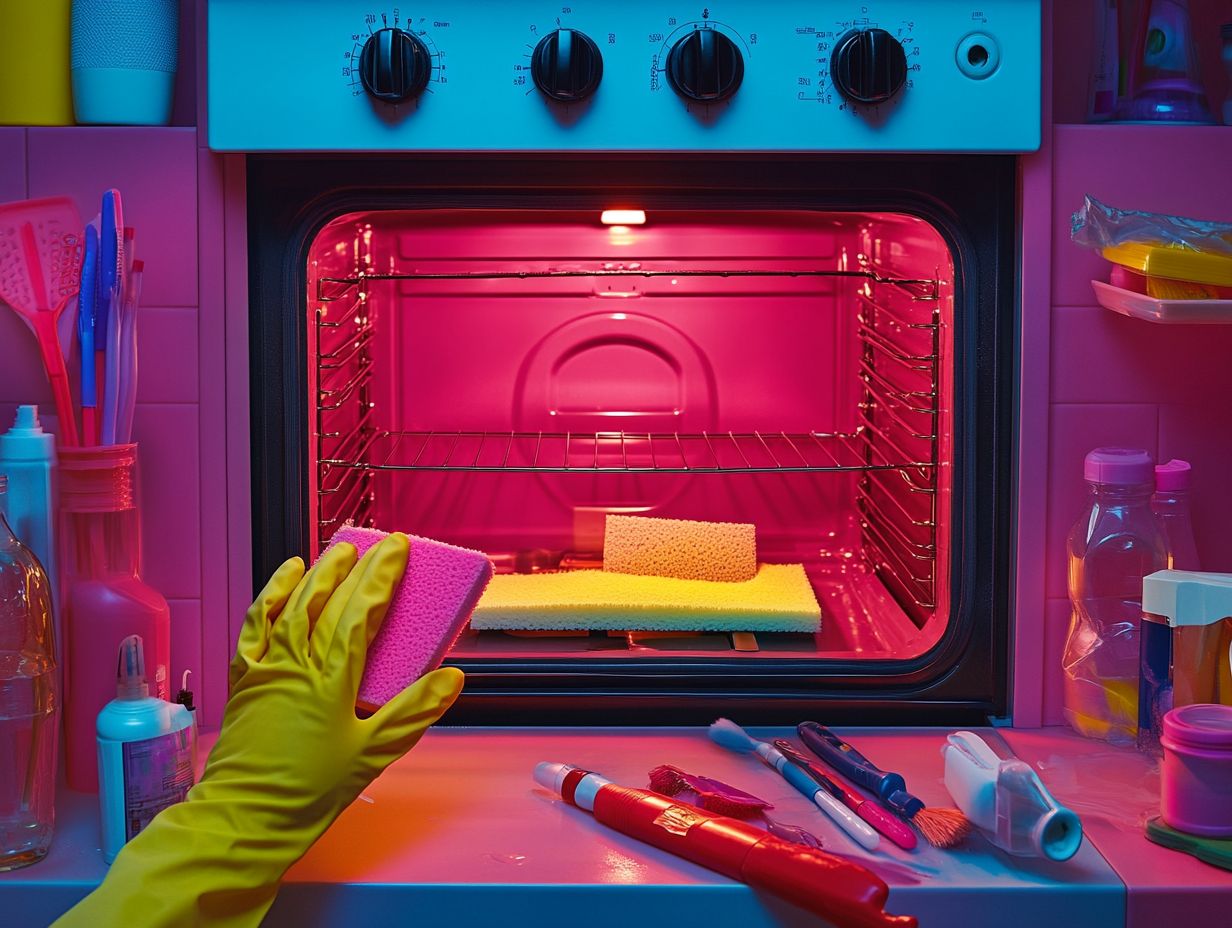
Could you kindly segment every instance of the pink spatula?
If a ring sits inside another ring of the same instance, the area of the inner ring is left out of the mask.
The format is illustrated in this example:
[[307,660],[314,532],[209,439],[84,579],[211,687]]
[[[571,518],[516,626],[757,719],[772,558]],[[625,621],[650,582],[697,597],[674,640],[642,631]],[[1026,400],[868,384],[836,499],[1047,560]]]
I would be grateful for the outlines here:
[[72,297],[77,293],[82,255],[82,227],[73,201],[65,196],[0,204],[0,299],[9,304],[26,322],[37,338],[42,358],[52,389],[63,441],[69,447],[78,445],[78,435],[67,370],[58,342],[58,320]]

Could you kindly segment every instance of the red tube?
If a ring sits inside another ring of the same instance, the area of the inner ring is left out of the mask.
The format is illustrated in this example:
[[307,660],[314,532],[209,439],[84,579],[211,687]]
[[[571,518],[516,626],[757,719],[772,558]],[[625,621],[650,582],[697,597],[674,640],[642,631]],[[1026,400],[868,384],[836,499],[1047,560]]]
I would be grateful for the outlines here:
[[[918,924],[914,916],[891,916],[882,911],[888,896],[888,886],[869,870],[821,851],[779,839],[749,824],[673,800],[653,792],[607,784],[595,793],[593,815],[603,824],[646,843],[784,899],[833,923],[838,928],[913,928]],[[562,790],[565,799],[572,801],[576,779]]]

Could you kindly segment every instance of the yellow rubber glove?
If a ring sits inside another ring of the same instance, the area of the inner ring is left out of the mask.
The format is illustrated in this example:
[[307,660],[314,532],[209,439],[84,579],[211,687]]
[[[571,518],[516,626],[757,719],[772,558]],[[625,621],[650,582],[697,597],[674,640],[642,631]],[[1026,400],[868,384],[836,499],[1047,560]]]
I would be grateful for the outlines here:
[[369,644],[383,621],[393,590],[405,571],[410,541],[396,532],[368,551],[357,566],[354,546],[342,543],[330,549],[306,575],[298,557],[282,564],[248,612],[230,672],[231,692],[220,734],[201,779],[184,802],[165,810],[120,852],[102,886],[55,923],[62,928],[124,926],[257,926],[272,903],[282,876],[374,778],[409,750],[455,700],[463,685],[463,673],[450,667],[427,674],[368,719],[356,718],[354,706]]

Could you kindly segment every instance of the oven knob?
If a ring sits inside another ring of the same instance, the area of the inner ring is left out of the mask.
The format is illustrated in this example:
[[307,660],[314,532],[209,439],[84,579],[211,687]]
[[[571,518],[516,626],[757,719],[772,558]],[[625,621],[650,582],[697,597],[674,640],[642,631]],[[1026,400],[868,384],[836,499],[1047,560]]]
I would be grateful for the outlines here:
[[843,96],[857,103],[879,104],[887,101],[903,87],[907,74],[906,56],[901,43],[885,30],[874,29],[848,31],[838,41],[832,55],[830,69],[832,81]]
[[558,29],[541,39],[532,53],[531,71],[534,82],[540,91],[553,100],[565,103],[578,102],[592,95],[600,83],[603,67],[602,56],[596,43],[583,33],[570,29]]
[[744,75],[744,62],[740,51],[734,42],[725,35],[712,28],[701,28],[694,31],[676,43],[669,52],[666,65],[667,75],[676,92],[688,99],[700,102],[719,102],[734,94],[740,86]]
[[368,95],[387,103],[396,104],[419,95],[425,88],[431,76],[432,66],[431,54],[422,40],[407,31],[396,28],[383,28],[373,34],[365,43],[361,52],[359,64],[361,82]]

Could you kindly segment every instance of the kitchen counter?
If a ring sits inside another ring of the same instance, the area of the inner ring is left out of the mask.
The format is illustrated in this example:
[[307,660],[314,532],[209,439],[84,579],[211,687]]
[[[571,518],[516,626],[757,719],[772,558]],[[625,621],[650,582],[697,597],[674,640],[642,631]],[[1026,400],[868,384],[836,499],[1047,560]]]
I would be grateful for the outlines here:
[[[832,850],[863,859],[892,886],[887,911],[919,915],[922,925],[1025,926],[1081,924],[1090,928],[1148,924],[1134,905],[1180,899],[1207,907],[1215,894],[1232,901],[1232,875],[1146,843],[1136,822],[1150,796],[1150,765],[1135,754],[1084,741],[1059,730],[982,732],[1007,755],[1011,749],[1030,762],[1083,819],[1088,835],[1076,857],[1063,864],[1011,858],[976,836],[963,849],[945,853],[924,845],[911,854],[894,848],[869,856],[844,837],[810,803],[757,761],[716,748],[699,729],[493,729],[440,727],[429,732],[414,751],[384,774],[291,871],[267,924],[379,926],[447,918],[451,926],[584,924],[590,928],[695,924],[738,925],[749,928],[818,924],[796,908],[615,833],[535,787],[529,775],[538,760],[560,760],[597,770],[620,784],[644,786],[648,769],[663,762],[724,779],[776,804],[776,818],[811,829]],[[56,840],[48,858],[35,867],[0,875],[0,906],[6,926],[44,925],[96,885],[104,875],[94,797],[64,791],[61,796]],[[942,729],[847,729],[843,734],[886,769],[897,769],[928,805],[951,805],[941,780]],[[753,729],[761,737],[790,737],[788,730]]]

